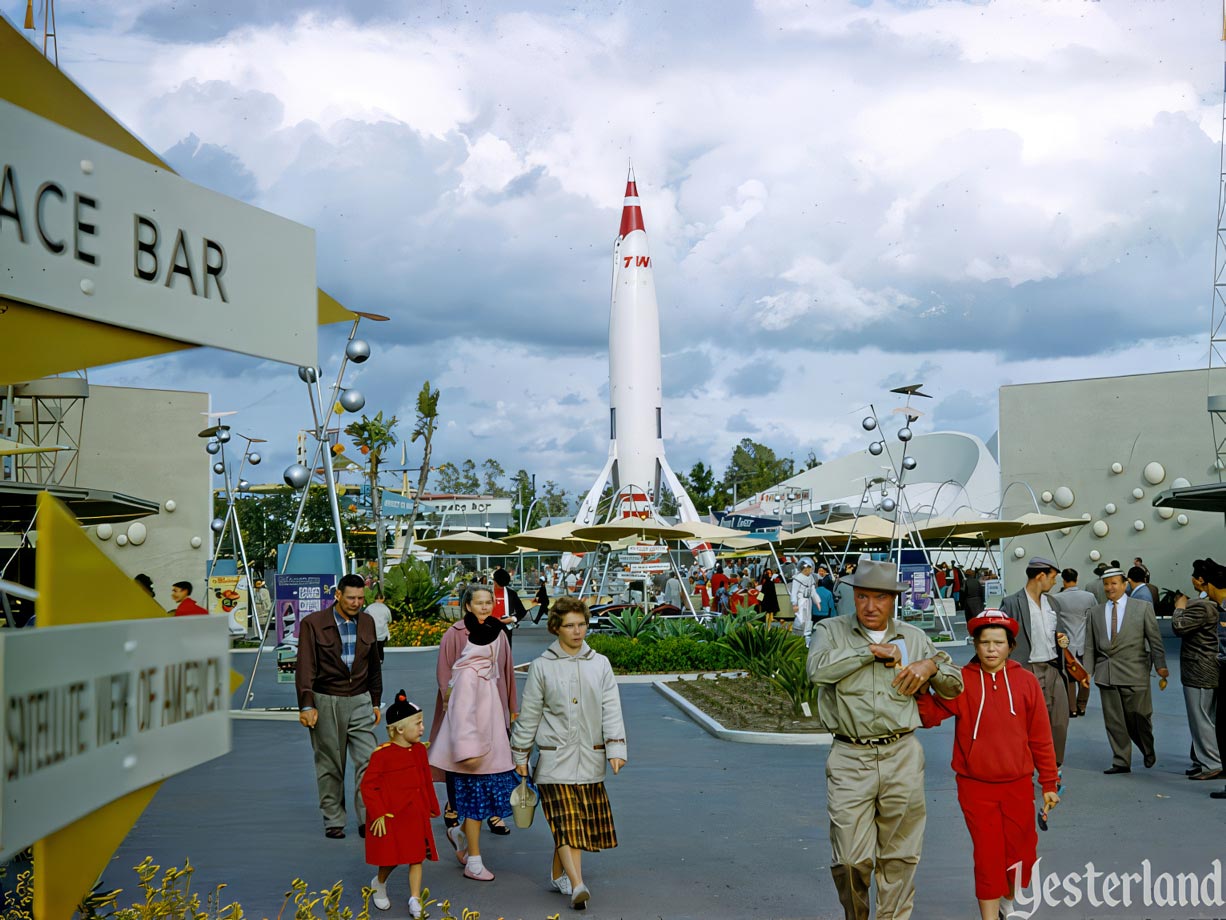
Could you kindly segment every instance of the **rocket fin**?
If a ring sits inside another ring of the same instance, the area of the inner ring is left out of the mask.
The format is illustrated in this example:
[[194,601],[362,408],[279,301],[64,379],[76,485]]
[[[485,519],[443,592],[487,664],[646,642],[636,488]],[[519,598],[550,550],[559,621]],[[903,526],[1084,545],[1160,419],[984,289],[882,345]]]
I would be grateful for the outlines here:
[[608,483],[616,458],[615,452],[611,451],[604,467],[581,504],[575,522],[581,525],[588,526],[600,523],[596,518],[599,502],[605,487]]
[[[669,489],[677,503],[679,511],[679,518],[682,523],[689,521],[698,522],[702,520],[692,500],[682,486],[678,478],[665,457],[661,456],[657,459],[658,466]],[[711,569],[715,564],[715,553],[709,548],[702,549],[696,554],[699,564],[705,569]],[[686,544],[692,551],[700,548],[703,544],[695,542]]]

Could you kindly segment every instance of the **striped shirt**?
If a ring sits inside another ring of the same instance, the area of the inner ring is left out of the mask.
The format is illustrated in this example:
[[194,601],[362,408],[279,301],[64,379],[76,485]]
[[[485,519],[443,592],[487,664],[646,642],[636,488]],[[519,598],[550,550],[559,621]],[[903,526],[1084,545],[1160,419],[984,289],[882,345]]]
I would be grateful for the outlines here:
[[352,668],[356,653],[356,641],[357,623],[356,619],[346,619],[334,608],[334,618],[340,635],[342,647],[342,658],[347,668]]

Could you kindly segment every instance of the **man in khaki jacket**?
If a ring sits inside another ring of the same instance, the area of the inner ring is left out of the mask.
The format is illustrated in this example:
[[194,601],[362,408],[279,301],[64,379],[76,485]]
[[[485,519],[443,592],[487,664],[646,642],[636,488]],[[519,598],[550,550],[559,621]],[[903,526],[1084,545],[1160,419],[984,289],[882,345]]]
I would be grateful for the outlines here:
[[938,652],[922,630],[893,618],[895,603],[907,585],[898,582],[894,563],[865,560],[842,582],[853,587],[856,614],[822,620],[813,631],[807,672],[818,688],[819,718],[834,737],[826,767],[828,809],[832,850],[832,873],[847,920],[869,920],[869,893],[876,869],[878,920],[905,920],[913,915],[915,871],[921,854],[925,819],[923,751],[913,732],[921,724],[914,695],[929,684],[944,698],[955,698],[963,689],[960,671],[945,652]]

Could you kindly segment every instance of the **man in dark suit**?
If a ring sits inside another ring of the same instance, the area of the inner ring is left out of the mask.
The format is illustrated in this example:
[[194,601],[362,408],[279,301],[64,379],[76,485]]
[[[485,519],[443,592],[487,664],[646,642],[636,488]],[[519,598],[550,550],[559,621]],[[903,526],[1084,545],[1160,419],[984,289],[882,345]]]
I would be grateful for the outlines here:
[[1131,741],[1142,751],[1145,768],[1151,768],[1156,760],[1152,729],[1152,704],[1149,672],[1152,667],[1162,679],[1168,676],[1162,639],[1152,604],[1125,596],[1126,580],[1123,572],[1116,568],[1106,570],[1101,577],[1107,603],[1091,612],[1086,638],[1085,666],[1099,688],[1107,733],[1113,756],[1112,766],[1103,772],[1108,774],[1131,773]]
[[334,605],[305,617],[301,622],[295,680],[300,712],[300,723],[310,730],[325,837],[336,839],[345,838],[345,776],[347,759],[352,760],[354,773],[354,801],[360,836],[365,836],[366,816],[359,785],[376,743],[374,728],[379,723],[382,686],[381,667],[374,620],[361,610],[365,602],[365,581],[360,575],[343,575],[336,588]]
[[1062,651],[1057,638],[1059,628],[1058,615],[1047,595],[1055,584],[1058,574],[1056,563],[1044,557],[1035,556],[1028,561],[1026,569],[1027,583],[1022,589],[1004,598],[1001,603],[1001,610],[1019,623],[1016,646],[1011,657],[1022,667],[1032,672],[1041,685],[1048,712],[1057,765],[1063,762],[1069,722],[1068,692],[1063,669]]

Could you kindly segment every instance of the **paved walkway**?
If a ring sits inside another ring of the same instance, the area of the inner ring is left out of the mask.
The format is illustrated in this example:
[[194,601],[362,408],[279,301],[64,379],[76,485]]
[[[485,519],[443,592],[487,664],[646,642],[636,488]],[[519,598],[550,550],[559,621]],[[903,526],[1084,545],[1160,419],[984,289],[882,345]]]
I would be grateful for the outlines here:
[[[709,736],[647,684],[621,687],[630,747],[630,765],[607,783],[622,846],[585,858],[585,875],[594,895],[586,913],[590,918],[841,918],[829,873],[823,774],[828,749],[726,743]],[[134,891],[133,866],[148,854],[166,866],[189,857],[197,868],[196,891],[225,881],[227,898],[241,902],[249,917],[277,917],[292,878],[301,877],[317,888],[342,880],[353,897],[372,874],[352,820],[346,840],[324,839],[317,805],[309,741],[296,722],[235,720],[231,754],[168,781],[119,851],[106,881]],[[1226,803],[1207,798],[1220,784],[1186,781],[1188,738],[1177,671],[1165,693],[1155,693],[1158,766],[1123,776],[1102,776],[1111,759],[1095,691],[1088,717],[1072,721],[1065,769],[1066,797],[1040,841],[1043,872],[1081,872],[1089,859],[1100,872],[1141,872],[1141,860],[1150,859],[1153,872],[1209,872],[1209,860],[1221,857]],[[450,853],[424,871],[433,895],[479,911],[485,920],[575,915],[564,898],[548,889],[550,836],[539,812],[533,828],[499,839],[483,833],[484,857],[497,878],[492,884],[465,880]],[[920,734],[928,759],[928,829],[918,876],[916,920],[975,917],[969,840],[956,799],[949,763],[953,732],[952,723]],[[387,699],[401,686],[432,714],[435,653],[389,653],[385,681]],[[1226,908],[1093,908],[1081,906],[1038,909],[1034,917],[1193,918],[1226,916]],[[254,705],[293,705],[292,686],[273,684],[273,664],[265,659]],[[515,660],[529,661],[547,645],[545,629],[528,627],[515,637]],[[373,913],[397,920],[406,917],[406,875],[400,870],[392,877],[393,910]],[[250,670],[251,655],[234,655],[236,668]],[[1177,643],[1167,641],[1168,659],[1177,667]],[[435,840],[446,848],[439,821]]]

